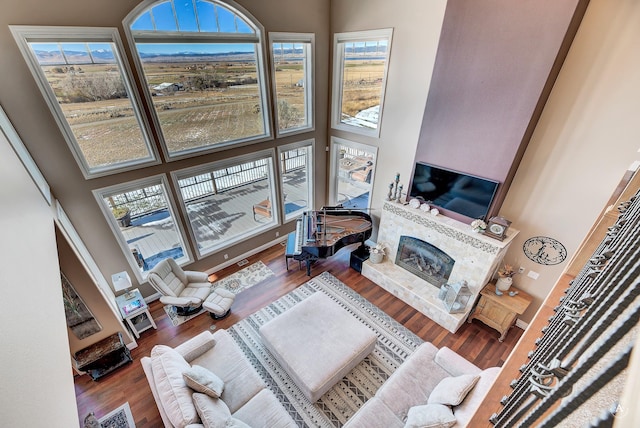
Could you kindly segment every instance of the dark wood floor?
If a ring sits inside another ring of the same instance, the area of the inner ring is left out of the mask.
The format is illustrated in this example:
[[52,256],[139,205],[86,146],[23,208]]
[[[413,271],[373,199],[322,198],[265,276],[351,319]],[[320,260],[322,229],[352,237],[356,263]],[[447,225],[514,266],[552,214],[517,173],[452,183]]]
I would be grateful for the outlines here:
[[[161,427],[162,423],[140,363],[140,358],[149,355],[153,346],[157,344],[177,345],[187,339],[211,327],[215,322],[217,328],[226,328],[254,312],[307,281],[305,269],[299,270],[297,262],[289,263],[291,271],[286,271],[283,246],[278,245],[248,258],[250,263],[260,260],[274,272],[276,276],[238,294],[228,318],[213,322],[206,313],[174,328],[158,300],[150,304],[151,313],[159,329],[142,332],[137,348],[132,350],[134,362],[95,382],[85,375],[76,377],[75,384],[79,420],[83,420],[85,415],[92,411],[100,417],[128,401],[135,421],[137,428]],[[498,342],[499,333],[476,320],[470,324],[465,323],[456,334],[452,334],[349,267],[349,252],[354,248],[344,248],[331,258],[317,262],[312,271],[312,277],[326,270],[352,288],[423,339],[431,342],[438,347],[447,346],[465,357],[481,368],[502,365],[522,334],[522,329],[515,328],[510,331],[503,343]],[[219,272],[217,276],[221,278],[240,269],[236,264]]]

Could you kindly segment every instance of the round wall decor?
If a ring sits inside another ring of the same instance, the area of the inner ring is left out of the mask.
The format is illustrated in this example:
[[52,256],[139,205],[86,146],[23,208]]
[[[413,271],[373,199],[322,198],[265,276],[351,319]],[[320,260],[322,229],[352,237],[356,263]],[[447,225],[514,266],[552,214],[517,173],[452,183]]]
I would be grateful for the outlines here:
[[567,251],[563,244],[553,238],[541,236],[537,236],[526,240],[523,245],[523,250],[526,256],[531,260],[539,264],[546,265],[554,265],[563,262],[567,256]]

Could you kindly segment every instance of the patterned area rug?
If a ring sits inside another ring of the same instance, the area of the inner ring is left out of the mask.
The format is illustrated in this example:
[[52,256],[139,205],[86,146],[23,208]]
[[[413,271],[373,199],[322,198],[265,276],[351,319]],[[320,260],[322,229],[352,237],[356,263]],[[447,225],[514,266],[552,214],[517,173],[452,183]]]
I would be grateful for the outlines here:
[[[371,397],[390,375],[423,341],[396,321],[326,271],[266,307],[232,326],[228,330],[265,381],[299,426],[308,427],[340,427]],[[316,292],[325,293],[354,316],[377,333],[378,339],[374,351],[359,364],[344,378],[315,403],[309,402],[287,374],[261,343],[259,332],[260,326]]]
[[[261,260],[255,263],[213,283],[213,288],[224,288],[236,294],[246,289],[258,284],[264,280],[275,275]],[[170,305],[165,305],[164,309],[173,325],[177,326],[207,311],[203,309],[196,313],[188,316],[182,316],[177,314],[174,307]]]
[[101,418],[99,420],[101,428],[136,428],[131,412],[128,402]]
[[213,283],[213,288],[224,288],[236,294],[261,282],[266,279],[275,275],[262,261],[259,261],[233,274],[219,280]]

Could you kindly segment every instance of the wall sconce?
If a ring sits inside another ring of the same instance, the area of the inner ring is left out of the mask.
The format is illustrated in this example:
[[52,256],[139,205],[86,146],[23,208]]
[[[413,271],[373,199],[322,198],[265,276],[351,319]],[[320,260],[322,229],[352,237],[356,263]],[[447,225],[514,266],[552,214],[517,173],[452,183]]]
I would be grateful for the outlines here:
[[[132,283],[128,274],[125,270],[124,272],[117,273],[112,275],[112,282],[114,286],[115,291],[121,291],[126,290],[132,287]],[[132,298],[135,295],[131,292],[125,292],[125,298],[128,299]]]

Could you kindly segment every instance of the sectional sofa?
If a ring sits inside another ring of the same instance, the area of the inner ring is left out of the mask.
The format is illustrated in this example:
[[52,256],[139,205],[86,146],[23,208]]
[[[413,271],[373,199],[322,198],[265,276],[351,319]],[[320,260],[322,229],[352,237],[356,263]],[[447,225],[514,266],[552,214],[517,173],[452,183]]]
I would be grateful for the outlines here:
[[[168,427],[222,427],[285,428],[297,426],[273,393],[269,390],[226,330],[221,329],[212,334],[208,330],[174,348],[163,345],[154,346],[150,357],[144,357],[141,361],[164,424]],[[448,348],[439,349],[426,341],[416,349],[390,377],[370,400],[350,418],[345,427],[352,428],[381,428],[431,426],[466,426],[499,372],[499,367],[482,370]],[[183,376],[190,368],[203,368],[215,374],[213,382],[193,385],[192,378]],[[220,398],[211,398],[217,394]]]

